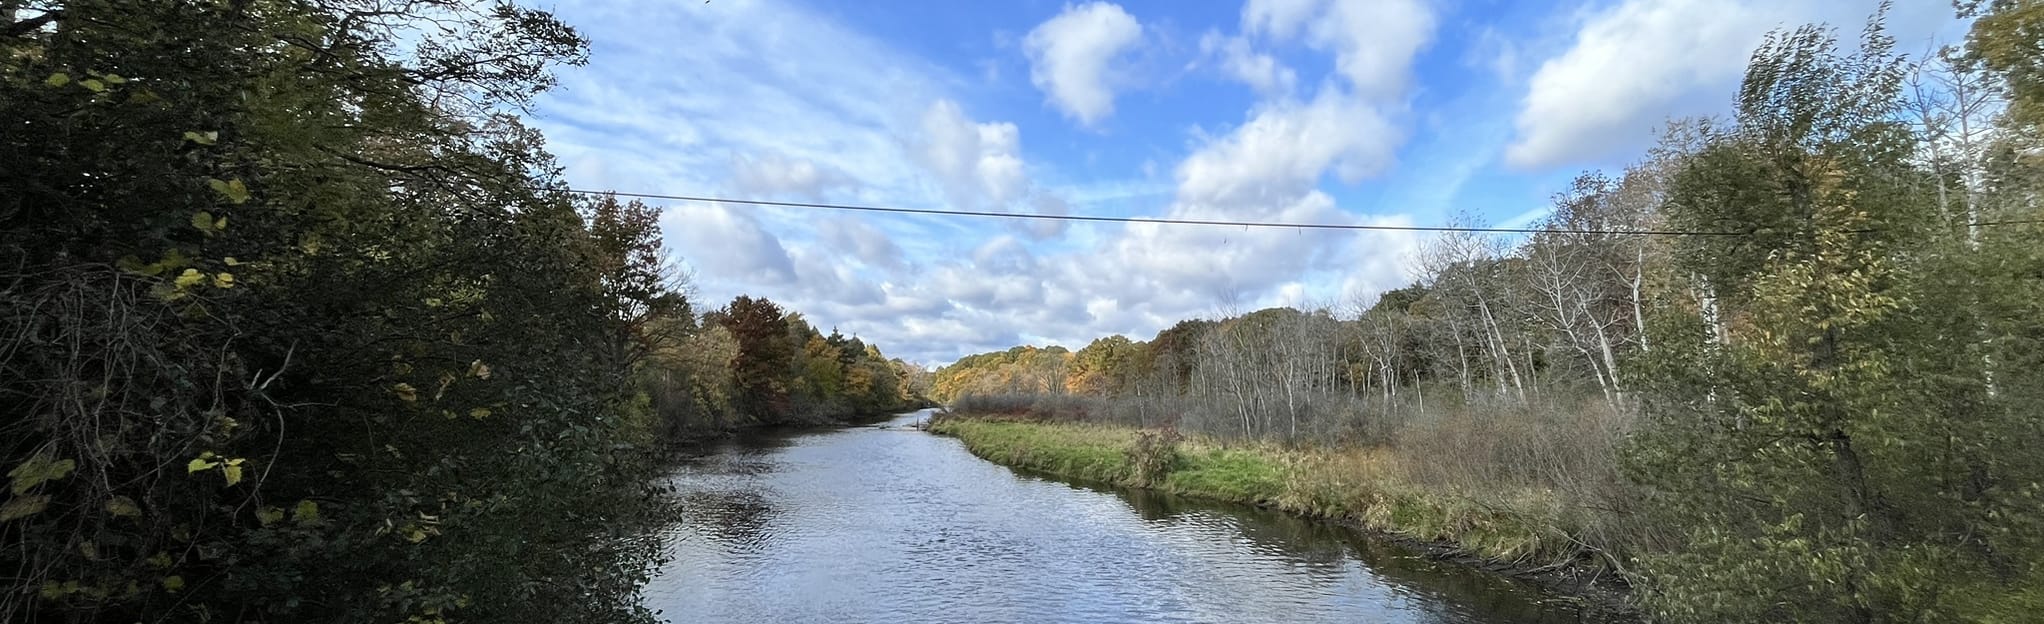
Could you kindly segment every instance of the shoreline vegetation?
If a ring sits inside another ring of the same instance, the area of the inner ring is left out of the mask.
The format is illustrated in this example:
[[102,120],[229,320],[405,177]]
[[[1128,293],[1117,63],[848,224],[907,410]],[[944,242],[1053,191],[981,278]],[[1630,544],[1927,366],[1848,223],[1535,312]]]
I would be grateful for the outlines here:
[[1551,592],[1576,599],[1597,612],[1630,619],[1639,615],[1621,565],[1579,541],[1584,527],[1560,513],[1560,503],[1551,491],[1524,490],[1507,494],[1434,490],[1405,476],[1401,464],[1414,459],[1386,450],[1288,448],[1277,444],[1229,442],[1205,436],[1182,436],[1172,430],[1071,422],[1052,422],[1007,416],[946,411],[932,416],[927,431],[959,439],[972,454],[995,463],[1069,479],[1153,490],[1179,496],[1255,506],[1358,529],[1379,538],[1399,542],[1434,557],[1526,581]]

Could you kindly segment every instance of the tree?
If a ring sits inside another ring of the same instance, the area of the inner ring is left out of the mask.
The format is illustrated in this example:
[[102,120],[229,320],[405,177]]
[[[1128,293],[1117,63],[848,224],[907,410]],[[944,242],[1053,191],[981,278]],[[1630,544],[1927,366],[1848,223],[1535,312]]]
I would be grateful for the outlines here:
[[628,370],[601,347],[629,339],[630,273],[599,250],[612,241],[645,240],[650,232],[624,221],[597,235],[562,191],[537,135],[508,115],[551,84],[551,67],[582,62],[586,42],[547,13],[510,5],[450,1],[371,3],[333,0],[203,3],[80,0],[6,2],[0,13],[0,197],[0,405],[0,461],[13,475],[0,523],[0,566],[17,571],[0,598],[0,619],[11,621],[175,620],[340,621],[541,620],[567,622],[650,621],[635,596],[659,550],[644,530],[663,505],[647,483],[645,410],[631,399]]

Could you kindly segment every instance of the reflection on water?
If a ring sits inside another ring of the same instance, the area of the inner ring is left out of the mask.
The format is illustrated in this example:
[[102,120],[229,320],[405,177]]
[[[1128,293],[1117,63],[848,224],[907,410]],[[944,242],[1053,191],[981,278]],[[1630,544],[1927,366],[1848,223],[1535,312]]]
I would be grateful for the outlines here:
[[911,431],[862,428],[822,432],[760,435],[724,443],[685,463],[672,479],[685,504],[667,536],[672,560],[647,590],[648,603],[671,622],[1401,622],[1442,624],[1582,621],[1573,608],[1506,579],[1431,560],[1337,527],[1252,508],[1191,501],[1154,493],[1089,487],[1019,473],[971,457],[956,440]]

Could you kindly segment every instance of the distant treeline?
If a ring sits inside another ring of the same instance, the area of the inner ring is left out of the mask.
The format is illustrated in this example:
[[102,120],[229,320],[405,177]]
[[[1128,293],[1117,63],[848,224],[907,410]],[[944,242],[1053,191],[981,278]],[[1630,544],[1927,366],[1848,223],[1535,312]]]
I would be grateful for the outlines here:
[[684,437],[756,424],[816,424],[891,413],[933,404],[925,395],[929,373],[919,365],[884,357],[878,348],[833,330],[828,336],[816,331],[799,313],[787,312],[769,300],[740,296],[725,307],[693,317],[684,308],[654,320],[649,328],[659,338],[640,373],[641,383],[672,435]]
[[[1222,319],[1185,321],[1142,343],[1111,335],[1076,351],[1024,347],[965,358],[937,372],[933,393],[960,412],[1161,427],[1217,438],[1376,451],[1342,496],[1367,497],[1367,483],[1422,487],[1447,503],[1523,518],[1574,545],[1576,556],[1642,582],[1641,598],[1662,619],[1689,621],[2022,621],[2044,611],[2044,432],[2036,407],[2044,402],[2044,135],[2044,55],[2037,44],[2044,14],[2037,2],[1960,2],[1975,26],[1966,44],[1914,60],[1895,54],[1877,19],[1854,45],[1840,46],[1830,28],[1808,27],[1775,33],[1753,54],[1731,118],[1675,122],[1658,147],[1616,178],[1587,173],[1556,198],[1547,231],[1516,241],[1466,234],[1445,234],[1424,246],[1416,283],[1349,310],[1270,309]],[[1623,236],[1613,231],[1695,232],[1682,236]],[[1341,508],[1381,509],[1368,500]]]

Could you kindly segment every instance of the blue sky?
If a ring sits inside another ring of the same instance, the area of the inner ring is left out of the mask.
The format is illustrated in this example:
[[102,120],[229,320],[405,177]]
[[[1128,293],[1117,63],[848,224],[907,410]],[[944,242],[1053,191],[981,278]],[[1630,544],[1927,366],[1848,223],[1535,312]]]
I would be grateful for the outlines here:
[[[1549,197],[1583,169],[1619,169],[1646,150],[1664,119],[1724,113],[1750,51],[1768,30],[1816,21],[1841,25],[1847,41],[1876,6],[1875,0],[1610,0],[1586,2],[1375,0],[885,2],[566,0],[552,8],[592,40],[590,65],[566,70],[530,114],[576,188],[961,210],[1338,223],[1441,224],[1460,214],[1487,224],[1537,223]],[[1144,340],[1175,321],[1280,305],[1348,307],[1404,284],[1422,235],[973,219],[659,202],[667,243],[710,306],[741,293],[768,297],[803,312],[818,327],[856,333],[894,355],[931,364],[1020,343],[1078,345],[1114,332]],[[1888,23],[1905,51],[1919,50],[1960,33],[1946,2],[1919,0],[1894,8]]]

